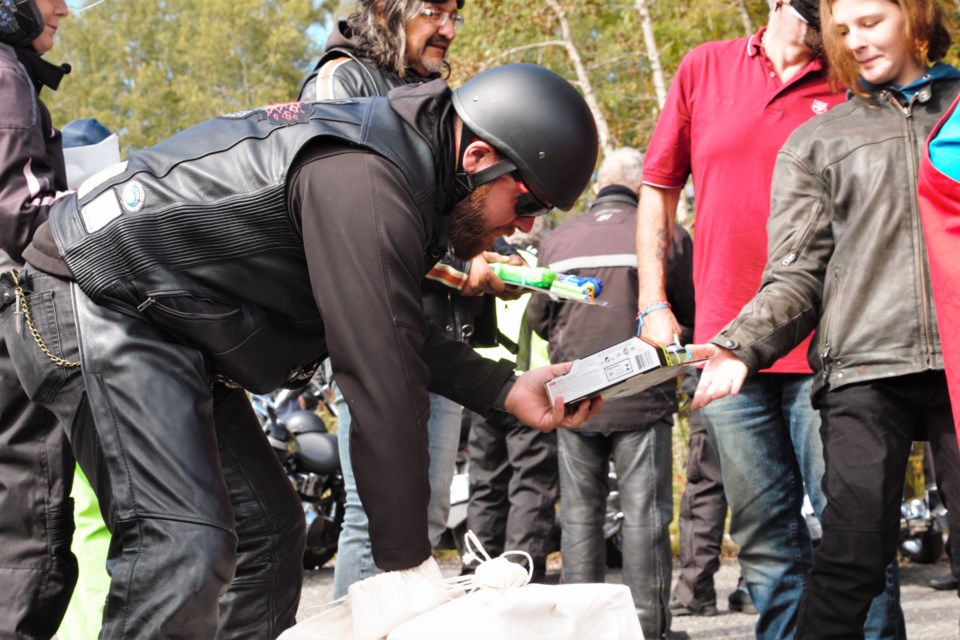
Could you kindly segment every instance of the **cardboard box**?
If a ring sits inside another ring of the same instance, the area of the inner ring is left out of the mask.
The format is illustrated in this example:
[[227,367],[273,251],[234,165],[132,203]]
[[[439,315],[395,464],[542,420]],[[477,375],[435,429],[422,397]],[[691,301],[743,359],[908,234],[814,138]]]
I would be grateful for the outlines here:
[[575,360],[570,371],[547,382],[545,386],[551,401],[562,394],[565,404],[574,403],[586,398],[599,396],[608,399],[635,394],[673,378],[698,365],[702,360],[693,360],[691,354],[681,345],[662,346],[641,337],[635,337],[614,345],[587,357]]

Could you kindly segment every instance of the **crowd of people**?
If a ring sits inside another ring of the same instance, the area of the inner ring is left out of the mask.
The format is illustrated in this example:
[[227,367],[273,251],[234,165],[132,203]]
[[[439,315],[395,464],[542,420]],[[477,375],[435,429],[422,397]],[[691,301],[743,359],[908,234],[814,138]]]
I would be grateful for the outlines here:
[[[534,581],[544,577],[558,494],[563,583],[604,582],[603,525],[611,464],[621,501],[623,574],[646,638],[672,638],[672,616],[717,614],[713,575],[728,506],[742,577],[730,610],[757,611],[757,638],[906,638],[896,551],[908,451],[915,440],[928,440],[951,531],[960,531],[960,299],[954,255],[960,236],[960,71],[942,61],[952,40],[939,0],[768,0],[768,23],[749,37],[700,45],[683,56],[645,153],[628,147],[607,153],[594,176],[599,147],[595,119],[575,86],[543,67],[523,63],[493,67],[451,89],[448,53],[465,21],[463,0],[360,0],[353,15],[336,25],[321,57],[289,104],[255,107],[209,120],[124,160],[80,185],[68,184],[61,136],[39,96],[71,70],[44,59],[68,11],[64,0],[7,0],[0,9],[0,147],[0,513],[0,638],[51,638],[64,617],[78,578],[71,493],[78,464],[110,532],[100,638],[273,638],[295,623],[302,580],[304,514],[245,396],[303,383],[329,357],[340,400],[339,443],[347,496],[335,573],[335,597],[375,574],[432,579],[438,572],[431,554],[446,524],[463,411],[471,412],[471,526],[489,552],[525,551]],[[620,400],[550,401],[543,384],[569,370],[571,362],[638,334],[661,344],[688,343],[692,354],[707,359],[694,394],[688,485],[680,509],[681,575],[671,593],[672,431],[679,398],[675,380]],[[607,308],[521,294],[494,275],[490,262],[525,264],[602,279]],[[555,208],[569,211],[592,181],[596,197],[590,209],[549,231],[533,250],[503,242]],[[674,219],[691,177],[696,211],[694,239]],[[816,550],[801,509],[806,499],[823,527]],[[960,577],[960,535],[948,539],[953,588]],[[549,361],[537,362],[535,341],[546,341]]]

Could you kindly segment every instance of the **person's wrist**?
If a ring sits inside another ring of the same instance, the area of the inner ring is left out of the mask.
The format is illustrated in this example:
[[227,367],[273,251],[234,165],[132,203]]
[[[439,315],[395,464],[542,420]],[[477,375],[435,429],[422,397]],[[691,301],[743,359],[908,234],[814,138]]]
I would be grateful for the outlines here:
[[659,311],[667,310],[671,310],[672,308],[669,302],[665,300],[658,300],[652,302],[641,308],[637,315],[638,327],[638,336],[643,328],[644,318]]

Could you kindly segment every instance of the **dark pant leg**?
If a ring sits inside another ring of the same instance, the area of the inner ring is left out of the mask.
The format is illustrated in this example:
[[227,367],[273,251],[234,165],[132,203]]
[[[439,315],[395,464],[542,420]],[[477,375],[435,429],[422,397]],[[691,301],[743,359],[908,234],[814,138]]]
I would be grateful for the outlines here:
[[[72,502],[69,497],[73,476],[74,459],[67,438],[53,414],[42,406],[31,403],[18,378],[4,338],[0,332],[0,639],[29,638],[49,638],[55,633],[66,610],[77,578],[77,562],[70,550],[73,527]],[[69,296],[54,299],[51,293],[39,303],[38,316],[44,316],[44,307],[52,311],[54,305],[70,304]],[[23,346],[39,350],[21,316],[20,333],[15,339],[24,341]],[[16,331],[15,305],[11,304],[3,315],[12,330]],[[50,341],[54,348],[60,349],[55,335]]]
[[652,640],[666,637],[670,624],[668,605],[672,568],[669,526],[673,516],[672,469],[672,418],[667,418],[640,430],[607,434],[613,445],[613,455],[617,476],[620,501],[624,516],[622,525],[623,581],[630,589],[645,638]]
[[822,518],[823,537],[816,551],[808,588],[801,602],[797,637],[824,640],[831,638],[861,638],[871,600],[884,590],[886,566],[896,557],[899,527],[899,513],[908,454],[919,414],[916,400],[925,382],[919,376],[905,376],[897,378],[851,385],[825,393],[821,399],[822,434],[826,469],[822,483],[827,502]]
[[276,635],[294,624],[300,596],[305,536],[305,518],[302,506],[252,410],[244,392],[219,386],[214,391],[214,407],[218,447],[236,523],[237,541],[236,573],[228,591],[220,597],[220,624],[218,640],[260,637],[267,629],[263,622],[273,620],[272,634]]
[[545,575],[547,557],[551,550],[556,523],[556,504],[559,494],[556,431],[544,433],[521,423],[511,414],[497,412],[506,433],[507,454],[511,473],[506,497],[509,507],[505,531],[504,546],[506,550],[526,551],[533,559],[533,581],[541,581]]
[[[603,525],[609,488],[608,479],[611,442],[601,434],[586,434],[571,430],[562,430],[558,433],[561,494],[560,520],[562,529],[561,542],[562,570],[561,576],[562,582],[570,584],[604,582],[606,569],[606,557]],[[630,551],[624,548],[624,555]]]
[[714,577],[720,566],[719,558],[727,509],[719,460],[710,441],[702,415],[697,411],[690,416],[690,449],[686,469],[687,484],[682,495],[679,509],[680,571],[673,595],[687,607],[697,611],[702,605],[716,605]]
[[[168,336],[140,318],[95,305],[74,286],[74,296],[89,412],[76,421],[78,457],[98,496],[112,532],[108,561],[111,583],[104,611],[103,638],[216,638],[219,618],[218,597],[227,590],[235,574],[237,542],[232,508],[217,447],[212,396],[204,357],[192,348],[169,341]],[[93,438],[98,443],[94,454],[84,449]]]
[[928,405],[928,418],[925,425],[933,458],[934,472],[939,495],[947,512],[947,516],[950,532],[947,542],[952,574],[960,580],[960,455],[945,376],[942,381],[938,381],[931,386],[930,392],[933,397]]
[[474,412],[468,441],[470,464],[469,472],[470,490],[467,518],[467,529],[473,531],[491,558],[504,552],[505,530],[509,507],[507,496],[510,473],[506,447],[506,433],[496,422],[497,412],[485,419]]

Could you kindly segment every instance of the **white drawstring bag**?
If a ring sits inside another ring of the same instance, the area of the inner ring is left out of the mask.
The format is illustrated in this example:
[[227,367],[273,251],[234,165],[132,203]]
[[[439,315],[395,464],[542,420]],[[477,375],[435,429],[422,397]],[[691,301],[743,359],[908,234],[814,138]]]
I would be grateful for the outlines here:
[[464,556],[465,563],[477,559],[479,553],[485,558],[472,575],[447,581],[459,584],[472,592],[409,620],[391,631],[387,640],[461,640],[580,639],[643,640],[643,635],[629,588],[623,585],[606,584],[528,585],[532,571],[508,560],[505,556],[516,554],[530,556],[523,552],[508,552],[495,559],[489,557],[472,532],[468,532],[465,542],[468,552]]
[[643,636],[629,589],[625,586],[608,584],[529,585],[532,571],[506,559],[511,555],[530,556],[524,552],[509,551],[494,560],[485,552],[474,534],[467,532],[465,564],[482,558],[474,574],[445,580],[432,557],[415,569],[382,573],[350,586],[347,596],[326,605],[326,609],[283,633],[278,640],[366,640],[385,637],[389,640],[424,640],[564,639],[579,640],[583,638],[643,640]]
[[348,590],[348,595],[323,606],[323,610],[289,629],[279,636],[279,640],[371,640],[385,637],[390,631],[404,622],[464,594],[463,588],[445,582],[441,570],[432,557],[413,569],[381,573],[351,585]]

